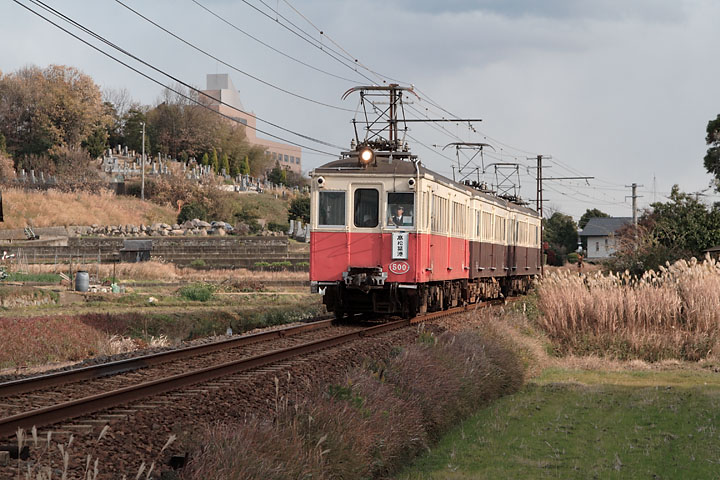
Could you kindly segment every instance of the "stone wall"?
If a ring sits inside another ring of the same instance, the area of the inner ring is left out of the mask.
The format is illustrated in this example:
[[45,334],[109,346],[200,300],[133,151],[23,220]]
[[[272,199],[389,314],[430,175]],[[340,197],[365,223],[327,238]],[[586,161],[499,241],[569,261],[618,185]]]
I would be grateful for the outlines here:
[[[290,250],[287,237],[234,236],[197,236],[193,237],[167,236],[151,237],[152,246],[151,257],[183,266],[189,265],[196,260],[202,260],[207,267],[226,268],[249,268],[262,261],[267,262],[289,261],[294,264],[309,261],[309,255],[307,250],[302,251]],[[94,263],[99,259],[101,263],[110,263],[116,259],[124,241],[123,237],[104,237],[69,237],[67,246],[16,246],[12,244],[2,248],[10,254],[15,254],[17,260],[29,263],[69,263],[72,256],[73,263]]]

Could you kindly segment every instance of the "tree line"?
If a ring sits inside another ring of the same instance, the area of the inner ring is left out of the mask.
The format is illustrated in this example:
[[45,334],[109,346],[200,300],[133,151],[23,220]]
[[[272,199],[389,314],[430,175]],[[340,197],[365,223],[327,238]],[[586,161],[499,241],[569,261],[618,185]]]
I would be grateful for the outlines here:
[[[720,201],[708,205],[700,200],[701,193],[694,194],[681,191],[678,185],[674,185],[667,202],[654,202],[638,215],[638,226],[627,225],[617,233],[617,250],[607,263],[608,268],[620,271],[626,270],[637,274],[680,259],[694,257],[701,258],[706,250],[720,245]],[[561,264],[567,259],[569,254],[577,249],[578,243],[577,228],[583,229],[590,217],[607,217],[608,215],[596,209],[586,211],[577,225],[570,216],[557,212],[544,220],[546,245],[544,246],[550,263]],[[705,169],[711,176],[710,185],[716,192],[720,191],[720,115],[707,123],[705,140],[708,147],[704,160]]]
[[[251,145],[247,140],[244,126],[230,121],[197,104],[198,94],[181,86],[173,87],[180,95],[168,89],[164,91],[154,105],[144,105],[133,99],[126,89],[102,91],[92,78],[71,66],[51,65],[45,68],[28,66],[6,74],[0,73],[0,151],[3,158],[0,162],[0,176],[8,174],[9,161],[15,169],[33,169],[60,176],[77,176],[79,172],[91,170],[91,162],[111,146],[124,145],[137,152],[142,151],[143,123],[145,127],[145,150],[148,155],[163,154],[187,163],[192,157],[200,164],[210,166],[217,173],[223,172],[234,177],[240,173],[260,177],[272,167],[263,147]],[[290,173],[275,171],[275,178],[287,183],[301,181]],[[275,170],[282,170],[277,164]]]

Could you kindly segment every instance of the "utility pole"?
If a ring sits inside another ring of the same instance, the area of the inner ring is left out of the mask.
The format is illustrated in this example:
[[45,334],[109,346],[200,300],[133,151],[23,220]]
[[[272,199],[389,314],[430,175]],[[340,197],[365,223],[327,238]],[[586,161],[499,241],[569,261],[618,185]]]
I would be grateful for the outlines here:
[[141,200],[145,200],[144,189],[145,191],[145,135],[145,122],[141,122],[142,126],[142,156],[141,165],[142,163],[141,172]]
[[627,195],[625,198],[632,198],[632,213],[633,225],[637,230],[637,198],[643,197],[637,195],[637,186],[643,187],[643,185],[637,185],[635,182],[630,185],[626,185],[626,188],[632,188],[632,195],[628,197]]
[[537,185],[536,200],[537,210],[540,216],[540,249],[539,256],[540,254],[541,275],[544,276],[544,255],[543,251],[544,245],[543,210],[543,192],[542,183],[543,179],[542,174],[542,163],[543,155],[537,155]]
[[[640,198],[637,194],[637,188],[638,186],[635,182],[630,185],[626,185],[626,187],[632,188],[632,195],[629,197],[632,198],[632,218],[633,224],[635,245],[634,246],[635,250],[639,249],[638,248],[637,211],[637,198]],[[625,198],[628,199],[627,195]]]
[[[536,158],[537,163],[536,168],[537,177],[536,208],[540,216],[541,221],[540,236],[541,274],[544,274],[544,261],[542,261],[542,249],[544,242],[544,231],[542,226],[543,214],[543,182],[546,181],[571,180],[587,180],[595,178],[591,176],[563,177],[543,177],[543,164],[542,162],[544,158],[551,159],[551,156],[537,155]],[[528,160],[533,159],[530,156]]]
[[538,155],[536,159],[537,159],[537,177],[536,200],[536,209],[540,215],[541,220],[543,216],[543,204],[542,191],[543,193],[542,184],[543,179],[542,174],[542,163],[543,155]]

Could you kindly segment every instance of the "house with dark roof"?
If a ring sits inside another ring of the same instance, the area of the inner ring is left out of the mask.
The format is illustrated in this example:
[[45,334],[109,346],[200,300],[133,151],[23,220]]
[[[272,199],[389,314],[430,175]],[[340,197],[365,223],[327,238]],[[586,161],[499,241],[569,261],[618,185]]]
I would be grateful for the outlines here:
[[592,217],[579,234],[586,248],[587,253],[586,260],[598,260],[607,259],[616,251],[617,245],[616,233],[624,226],[632,223],[632,217]]

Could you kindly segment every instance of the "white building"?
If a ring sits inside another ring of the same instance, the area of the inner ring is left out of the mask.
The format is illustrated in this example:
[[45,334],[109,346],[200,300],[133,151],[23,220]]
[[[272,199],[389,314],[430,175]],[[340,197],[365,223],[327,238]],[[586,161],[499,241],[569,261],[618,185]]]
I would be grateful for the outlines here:
[[579,234],[586,248],[587,254],[586,260],[600,260],[609,258],[616,251],[617,245],[617,241],[616,234],[622,227],[631,223],[632,217],[594,217],[589,219],[583,230]]

